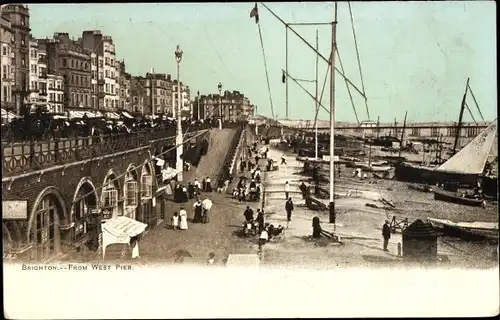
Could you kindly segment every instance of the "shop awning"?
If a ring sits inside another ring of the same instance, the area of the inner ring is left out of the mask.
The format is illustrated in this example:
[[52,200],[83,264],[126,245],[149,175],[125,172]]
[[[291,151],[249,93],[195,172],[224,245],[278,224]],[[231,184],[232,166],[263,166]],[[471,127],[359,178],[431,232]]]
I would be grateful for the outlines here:
[[13,119],[18,117],[17,115],[13,113],[2,108],[1,111],[1,118],[4,119]]
[[96,116],[96,114],[90,111],[81,111],[69,110],[68,113],[68,117],[71,118],[83,118],[85,114],[86,114],[88,118],[95,118]]
[[116,120],[120,119],[120,115],[114,112],[106,112],[105,117],[106,115],[106,118],[112,119],[116,119]]
[[128,237],[133,237],[138,235],[144,232],[147,226],[147,224],[140,222],[124,216],[121,216],[107,220],[102,226],[102,229],[107,231],[113,235],[117,237],[127,236]]
[[147,226],[147,224],[140,222],[124,216],[120,216],[115,218],[110,219],[103,223],[102,227],[103,235],[102,241],[103,249],[103,256],[105,256],[105,250],[108,245],[116,243],[129,243],[131,238],[136,236],[144,232]]
[[128,112],[124,111],[123,110],[122,115],[125,117],[130,119],[134,119],[133,118]]

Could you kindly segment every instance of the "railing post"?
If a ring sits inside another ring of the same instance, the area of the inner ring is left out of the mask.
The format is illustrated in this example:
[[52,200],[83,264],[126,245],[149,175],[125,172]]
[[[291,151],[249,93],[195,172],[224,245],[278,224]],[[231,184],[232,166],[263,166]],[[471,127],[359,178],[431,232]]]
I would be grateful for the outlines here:
[[54,138],[54,159],[55,163],[58,163],[60,161],[59,146],[59,138]]
[[35,152],[34,139],[33,136],[30,140],[30,157],[29,155],[30,163],[30,167],[32,168],[34,167],[35,157]]

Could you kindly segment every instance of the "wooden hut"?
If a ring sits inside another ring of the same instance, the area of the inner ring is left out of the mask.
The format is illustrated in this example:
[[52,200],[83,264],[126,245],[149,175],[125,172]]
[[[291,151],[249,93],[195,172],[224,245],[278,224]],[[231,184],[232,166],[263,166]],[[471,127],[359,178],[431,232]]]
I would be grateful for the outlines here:
[[438,256],[437,251],[437,241],[438,235],[430,223],[418,219],[411,224],[404,230],[402,235],[403,241],[403,260],[422,261],[436,261]]

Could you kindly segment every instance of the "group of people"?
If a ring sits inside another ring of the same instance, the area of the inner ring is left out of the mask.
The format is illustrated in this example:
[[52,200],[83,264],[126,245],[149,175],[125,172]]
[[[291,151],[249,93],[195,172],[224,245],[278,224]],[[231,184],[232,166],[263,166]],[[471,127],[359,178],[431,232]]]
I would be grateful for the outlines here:
[[207,178],[203,178],[201,184],[198,179],[195,179],[193,183],[189,182],[187,186],[177,183],[173,193],[174,197],[174,202],[179,203],[186,203],[189,199],[193,199],[198,196],[203,192],[209,193],[213,191],[210,178],[206,177]]
[[279,235],[284,231],[284,227],[280,225],[276,228],[273,224],[265,223],[264,211],[260,209],[257,209],[257,216],[254,220],[254,211],[248,205],[243,214],[245,218],[244,226],[243,228],[245,237],[251,234],[259,235],[259,250],[261,250],[263,245],[274,238]]
[[239,202],[244,202],[248,200],[253,201],[259,201],[261,198],[261,189],[260,178],[258,183],[255,179],[251,179],[250,183],[247,183],[247,179],[245,177],[241,177],[236,188],[232,191],[233,198],[238,199]]
[[[194,216],[192,222],[195,223],[205,223],[203,224],[209,223],[209,218],[208,214],[209,212],[209,208],[203,205],[202,201],[198,197],[193,205],[194,212]],[[188,230],[188,217],[187,219],[188,214],[184,206],[181,206],[179,213],[175,212],[172,217],[172,228],[175,230]]]

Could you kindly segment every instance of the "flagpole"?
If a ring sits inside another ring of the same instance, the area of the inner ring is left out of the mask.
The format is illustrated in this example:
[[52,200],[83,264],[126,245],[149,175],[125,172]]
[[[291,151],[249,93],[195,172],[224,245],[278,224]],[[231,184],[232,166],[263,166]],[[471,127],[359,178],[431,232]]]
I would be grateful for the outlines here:
[[329,222],[334,224],[334,231],[336,228],[336,224],[334,196],[334,186],[335,182],[334,169],[334,123],[335,119],[334,115],[335,105],[335,69],[336,35],[337,13],[337,2],[335,2],[334,11],[334,20],[332,24],[332,32],[331,49],[332,55],[330,73],[330,84],[331,88],[330,101],[330,189],[329,218]]
[[[317,114],[319,106],[318,103],[318,68],[319,58],[317,54],[316,55],[316,65],[315,90],[315,108]],[[315,159],[318,159],[318,130],[317,121],[315,121]],[[318,30],[316,30],[316,50],[319,51],[319,47]]]
[[[286,58],[285,56],[286,63],[285,61],[286,66],[285,67],[287,75],[288,73],[288,24],[285,24],[286,32],[285,40],[286,44]],[[285,86],[286,94],[286,119],[290,118],[289,117],[288,109],[289,107],[289,102],[288,97],[289,99],[289,93],[288,80],[286,77],[285,82],[286,88]]]

